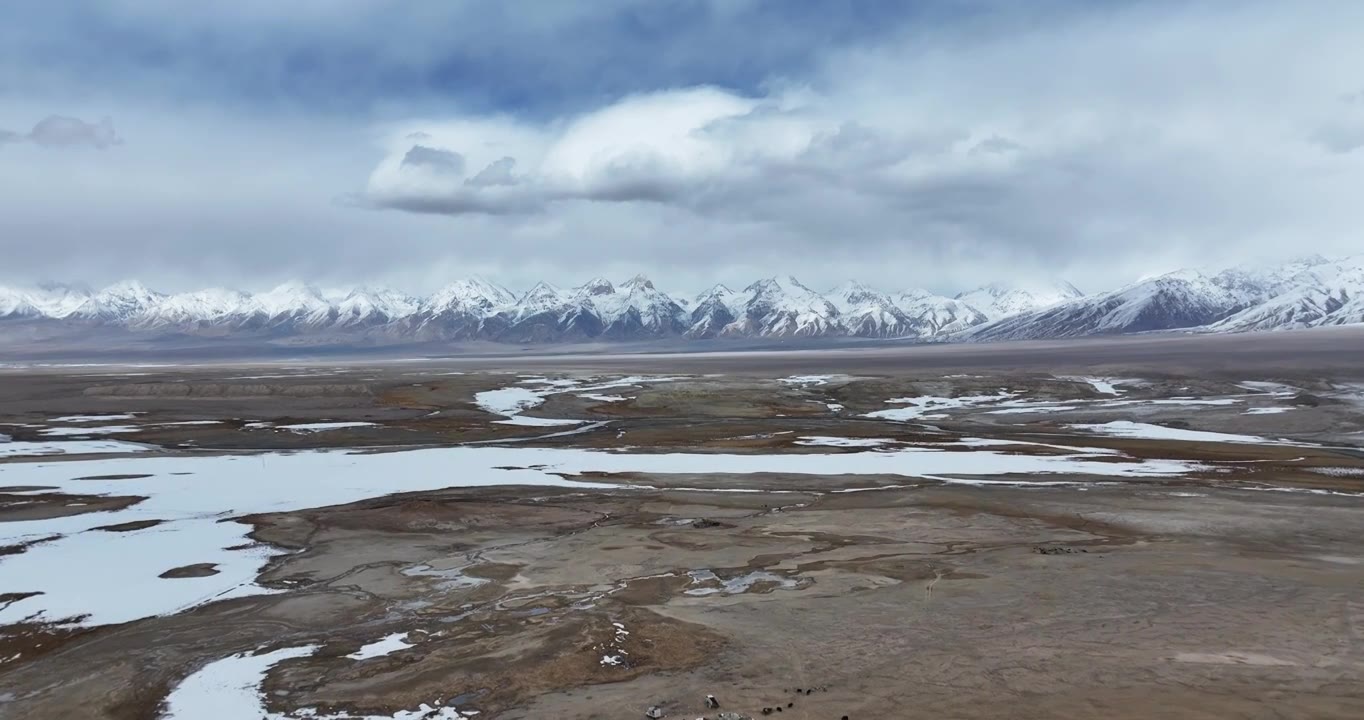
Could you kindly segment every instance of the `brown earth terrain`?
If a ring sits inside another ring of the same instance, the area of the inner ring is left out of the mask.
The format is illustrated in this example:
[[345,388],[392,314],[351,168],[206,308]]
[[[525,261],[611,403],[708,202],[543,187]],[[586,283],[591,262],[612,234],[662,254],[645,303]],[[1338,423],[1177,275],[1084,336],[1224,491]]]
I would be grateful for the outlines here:
[[[155,445],[150,454],[191,458],[330,448],[373,454],[452,446],[579,448],[597,453],[847,457],[848,473],[602,472],[562,473],[603,487],[487,486],[398,493],[330,506],[222,517],[251,525],[251,547],[279,548],[255,581],[269,591],[115,625],[29,621],[0,625],[0,719],[158,719],[184,678],[226,657],[310,646],[317,651],[275,664],[259,686],[261,705],[277,717],[431,717],[442,707],[494,720],[641,718],[653,706],[669,717],[716,719],[720,712],[800,718],[1359,718],[1364,705],[1364,368],[1239,369],[1225,357],[1197,369],[1184,359],[1156,367],[1143,355],[1128,367],[1106,355],[1090,368],[1077,356],[1063,369],[786,366],[752,369],[753,358],[706,366],[648,358],[633,364],[480,367],[440,362],[323,366],[35,369],[0,372],[0,432],[20,442],[81,440],[81,434],[50,435],[51,428],[131,426],[129,431],[87,437]],[[968,454],[986,446],[1013,455],[1064,457],[1086,452],[1096,462],[1183,461],[1195,468],[1168,478],[968,473],[934,477],[857,472],[858,458],[899,447]],[[101,470],[98,454],[0,457],[0,529],[137,508],[140,495],[83,494],[24,481],[24,467],[73,462],[72,485],[146,482],[146,476]],[[508,425],[475,400],[476,393],[534,384],[529,376],[580,383],[523,410],[523,417],[582,421],[564,426]],[[1113,422],[1263,440],[1111,436],[1074,428]],[[5,580],[5,558],[41,550],[46,535],[0,547],[0,607],[43,599]],[[88,529],[112,538],[162,531],[174,518],[121,516]],[[220,572],[213,562],[164,566],[161,583],[187,583]],[[869,415],[924,397],[941,398],[920,416],[898,421]],[[391,635],[403,638],[397,650],[369,656],[361,649]],[[582,392],[630,374],[668,376]],[[130,414],[132,419],[62,422],[56,417]],[[1114,392],[1071,374],[1122,380]],[[373,423],[322,430],[286,428],[319,423]]]

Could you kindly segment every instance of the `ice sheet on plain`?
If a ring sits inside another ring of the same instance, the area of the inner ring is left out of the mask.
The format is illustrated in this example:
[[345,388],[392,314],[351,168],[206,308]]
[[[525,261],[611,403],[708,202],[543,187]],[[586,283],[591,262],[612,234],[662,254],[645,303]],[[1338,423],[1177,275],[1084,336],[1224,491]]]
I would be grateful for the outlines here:
[[242,653],[211,662],[190,675],[175,686],[165,700],[166,710],[162,720],[329,720],[463,720],[477,713],[460,713],[456,708],[422,704],[413,710],[401,710],[391,715],[357,715],[345,712],[324,713],[312,708],[306,708],[288,713],[273,713],[266,710],[261,686],[269,670],[283,661],[311,656],[319,649],[316,644],[255,654]]
[[1089,432],[1119,437],[1145,439],[1199,442],[1266,444],[1282,444],[1284,442],[1258,436],[1191,430],[1123,420],[1097,424],[1074,424],[1069,427]]
[[[15,544],[60,535],[0,561],[0,586],[15,592],[43,592],[0,608],[0,625],[28,619],[56,621],[87,615],[84,625],[118,623],[179,611],[208,601],[269,592],[254,583],[260,568],[280,550],[253,543],[247,535],[250,525],[222,520],[254,513],[280,512],[347,503],[393,493],[489,485],[557,486],[619,489],[621,485],[570,480],[584,473],[697,474],[886,475],[967,483],[966,476],[1070,474],[1115,477],[1159,477],[1177,475],[1200,467],[1196,463],[1170,460],[1100,461],[1092,452],[1049,455],[1013,454],[1005,447],[946,452],[939,448],[900,445],[877,452],[776,454],[658,453],[638,454],[581,449],[483,446],[423,449],[370,455],[334,450],[218,456],[186,455],[0,464],[0,485],[50,485],[59,492],[147,498],[123,510],[0,524],[0,544]],[[212,562],[219,573],[203,577],[164,579],[158,576],[170,569]],[[93,530],[99,526],[153,519],[163,521],[154,527],[124,533]],[[79,477],[116,475],[126,479],[72,480]]]
[[414,646],[406,641],[409,633],[401,632],[388,635],[374,642],[365,645],[355,652],[347,655],[347,659],[364,660],[385,656]]

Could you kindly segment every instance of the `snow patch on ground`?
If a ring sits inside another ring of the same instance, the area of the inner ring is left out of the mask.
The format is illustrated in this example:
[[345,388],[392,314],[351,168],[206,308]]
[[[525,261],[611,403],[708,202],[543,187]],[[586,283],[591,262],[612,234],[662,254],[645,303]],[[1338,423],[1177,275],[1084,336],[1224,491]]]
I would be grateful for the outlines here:
[[543,403],[545,394],[523,387],[510,387],[495,390],[480,392],[475,395],[475,402],[480,408],[489,413],[511,417]]
[[1074,424],[1069,427],[1089,432],[1119,437],[1131,438],[1196,442],[1236,443],[1251,444],[1283,444],[1282,442],[1258,436],[1242,435],[1174,428],[1153,424],[1128,421],[1114,421],[1100,424]]
[[824,436],[802,436],[793,444],[804,446],[853,447],[876,447],[898,443],[894,440],[871,438],[855,438]]
[[1237,384],[1239,387],[1259,393],[1264,394],[1268,394],[1274,397],[1283,398],[1292,397],[1296,395],[1300,392],[1299,388],[1281,383],[1261,381],[1244,381]]
[[1308,468],[1308,471],[1317,474],[1335,477],[1364,477],[1364,468],[1352,467],[1319,467],[1315,468]]
[[625,401],[631,399],[620,395],[606,395],[590,393],[576,395],[580,398],[600,402],[612,403]]
[[1175,397],[1173,398],[1126,400],[1112,401],[1100,403],[1099,407],[1110,408],[1143,405],[1201,406],[1229,406],[1243,401],[1235,398],[1226,398],[1206,399],[1187,397]]
[[1090,385],[1098,394],[1112,395],[1116,396],[1124,392],[1116,387],[1116,384],[1126,382],[1122,379],[1100,377],[1094,377],[1078,376],[1076,377],[1059,377],[1059,379],[1080,383],[1085,383]]
[[487,584],[490,580],[467,575],[464,571],[468,566],[462,564],[456,567],[442,569],[433,567],[428,564],[420,564],[400,570],[401,574],[412,577],[432,577],[441,579],[436,588],[443,590],[450,590],[464,588],[476,588]]
[[114,434],[136,432],[139,428],[135,426],[123,425],[109,426],[71,427],[62,427],[48,428],[40,431],[41,435],[60,437]]
[[53,455],[67,455],[146,452],[153,447],[139,444],[117,441],[87,440],[83,441],[14,441],[5,436],[0,436],[0,458],[48,456]]
[[142,413],[122,413],[118,414],[88,415],[72,415],[53,418],[48,422],[74,423],[99,422],[121,420],[130,420],[135,419],[135,416]]
[[790,385],[805,386],[812,386],[825,385],[839,376],[833,375],[800,375],[781,378],[779,382]]
[[307,433],[349,428],[368,427],[376,426],[376,423],[355,421],[357,422],[332,422],[310,423],[283,425],[276,426],[276,429],[289,431],[299,433]]
[[282,649],[260,654],[237,654],[210,663],[187,677],[172,690],[166,699],[165,720],[205,720],[211,718],[260,718],[267,720],[280,717],[266,712],[260,686],[269,670],[284,660],[309,656],[316,652],[319,646],[311,645],[302,647]]
[[[579,393],[579,397],[583,397],[611,402],[627,399],[619,396],[592,396],[595,391],[634,386],[644,383],[659,383],[685,379],[681,377],[656,377],[630,376],[611,381],[584,385],[589,379],[550,379],[539,377],[522,378],[516,386],[475,393],[474,403],[481,409],[491,414],[504,416],[504,420],[494,421],[500,424],[528,426],[552,426],[581,424],[584,420],[525,417],[522,413],[540,405],[551,395],[569,392]],[[521,385],[536,385],[540,388],[518,387]],[[603,400],[607,397],[616,397],[620,400]]]
[[1258,407],[1248,409],[1241,414],[1246,415],[1262,415],[1279,414],[1291,411],[1293,407]]
[[[59,492],[147,498],[123,510],[0,524],[0,544],[18,544],[55,535],[61,536],[0,561],[0,586],[11,592],[42,592],[0,608],[0,625],[22,621],[79,622],[84,625],[111,624],[174,613],[214,600],[270,592],[254,582],[262,566],[283,550],[254,543],[247,535],[252,526],[224,520],[253,513],[281,512],[346,503],[401,492],[492,485],[559,486],[586,489],[628,489],[632,486],[567,479],[587,473],[696,474],[883,475],[977,484],[981,475],[1083,475],[1130,478],[1175,476],[1201,468],[1197,463],[1171,460],[1100,461],[1089,450],[1075,454],[1026,455],[985,448],[967,451],[902,446],[874,452],[820,454],[628,453],[569,448],[467,446],[369,454],[335,450],[227,455],[186,455],[0,464],[0,486],[52,486]],[[158,576],[171,568],[200,563],[215,563],[219,574],[194,578],[164,579]],[[154,527],[123,533],[96,531],[98,526],[148,519],[163,521]],[[147,476],[116,480],[73,480],[79,477],[104,475]],[[1013,483],[1042,484],[1041,478]]]
[[694,585],[706,585],[684,591],[686,595],[698,597],[719,594],[727,595],[742,594],[760,582],[769,582],[774,583],[783,590],[798,587],[798,581],[767,571],[755,571],[726,580],[722,580],[710,569],[688,571]]
[[929,396],[895,398],[887,400],[888,404],[908,405],[908,407],[890,409],[871,412],[864,416],[897,421],[906,421],[926,417],[931,413],[973,407],[985,404],[996,403],[1016,396],[1020,393],[1004,390],[1000,390],[997,394],[991,395],[963,396],[953,398]]
[[382,657],[415,646],[405,641],[410,633],[402,632],[388,635],[379,640],[365,645],[355,652],[347,655],[347,658],[357,660],[365,660],[378,657]]
[[995,410],[986,411],[986,414],[997,414],[1001,415],[1014,414],[1023,414],[1046,413],[1068,411],[1078,409],[1074,406],[1058,405],[1027,405]]
[[166,699],[167,710],[161,720],[463,720],[477,713],[460,713],[457,709],[422,704],[415,710],[403,710],[391,715],[355,715],[345,712],[324,714],[310,707],[284,714],[267,712],[260,687],[270,669],[286,660],[311,656],[319,649],[316,644],[256,654],[241,653],[212,662],[187,677],[173,689]]

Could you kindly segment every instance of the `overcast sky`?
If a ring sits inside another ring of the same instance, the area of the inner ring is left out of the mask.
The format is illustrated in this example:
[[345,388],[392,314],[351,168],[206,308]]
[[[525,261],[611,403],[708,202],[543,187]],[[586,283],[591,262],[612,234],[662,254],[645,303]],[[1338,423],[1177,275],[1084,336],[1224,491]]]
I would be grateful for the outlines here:
[[642,271],[666,289],[685,290],[788,273],[821,290],[851,276],[891,290],[917,286],[950,293],[989,281],[1063,277],[1090,291],[1108,288],[1158,271],[1318,252],[1329,256],[1364,253],[1364,4],[1355,0],[1032,0],[847,0],[825,3],[772,0],[242,0],[209,4],[176,0],[11,0],[0,7],[0,281],[20,285],[56,279],[97,285],[132,278],[169,291],[221,285],[255,290],[294,278],[325,285],[391,285],[419,293],[472,273],[521,289],[542,278],[567,286],[600,274],[617,280]]

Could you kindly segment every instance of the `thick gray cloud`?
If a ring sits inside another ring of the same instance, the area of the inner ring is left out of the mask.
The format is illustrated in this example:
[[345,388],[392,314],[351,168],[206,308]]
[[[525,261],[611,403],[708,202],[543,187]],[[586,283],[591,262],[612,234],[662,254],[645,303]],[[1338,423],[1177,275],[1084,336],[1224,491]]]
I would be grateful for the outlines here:
[[260,111],[234,105],[108,92],[91,96],[79,80],[51,76],[41,92],[0,97],[0,127],[21,128],[57,106],[84,118],[112,112],[139,140],[106,154],[51,152],[15,132],[0,163],[5,281],[54,278],[101,283],[136,276],[154,284],[267,286],[296,276],[322,283],[389,283],[421,291],[462,274],[481,273],[522,288],[543,277],[566,285],[596,275],[648,273],[665,289],[686,289],[791,271],[815,287],[854,277],[890,288],[920,285],[947,292],[991,280],[1063,275],[1093,290],[1184,265],[1218,265],[1286,253],[1356,254],[1364,213],[1355,195],[1364,182],[1359,77],[1364,55],[1353,30],[1364,23],[1364,5],[1254,1],[1240,4],[1138,2],[1027,25],[992,22],[914,29],[856,47],[826,47],[808,67],[774,72],[753,87],[660,84],[647,92],[584,94],[562,110],[523,112],[457,103],[388,104],[370,116]]
[[413,145],[404,156],[401,163],[403,167],[427,168],[438,171],[462,175],[465,167],[465,161],[462,155],[453,151],[419,145]]
[[1015,151],[1022,150],[1023,146],[1007,138],[995,135],[981,141],[972,148],[972,152],[983,153],[1003,154]]
[[1364,147],[1364,91],[1342,95],[1340,109],[1337,116],[1323,124],[1312,136],[1313,141],[1329,152],[1340,154],[1349,153]]
[[511,157],[503,157],[494,161],[481,170],[475,175],[467,180],[466,184],[480,188],[487,187],[508,186],[516,184],[517,180],[514,174],[516,160]]
[[1364,123],[1351,125],[1342,123],[1324,126],[1311,136],[1317,143],[1330,152],[1340,154],[1349,153],[1364,147]]
[[36,123],[30,132],[22,134],[12,131],[0,130],[0,143],[11,142],[29,142],[44,147],[72,147],[81,146],[102,149],[121,144],[122,140],[116,133],[111,119],[106,117],[97,123],[86,122],[78,118],[56,115],[50,115]]

